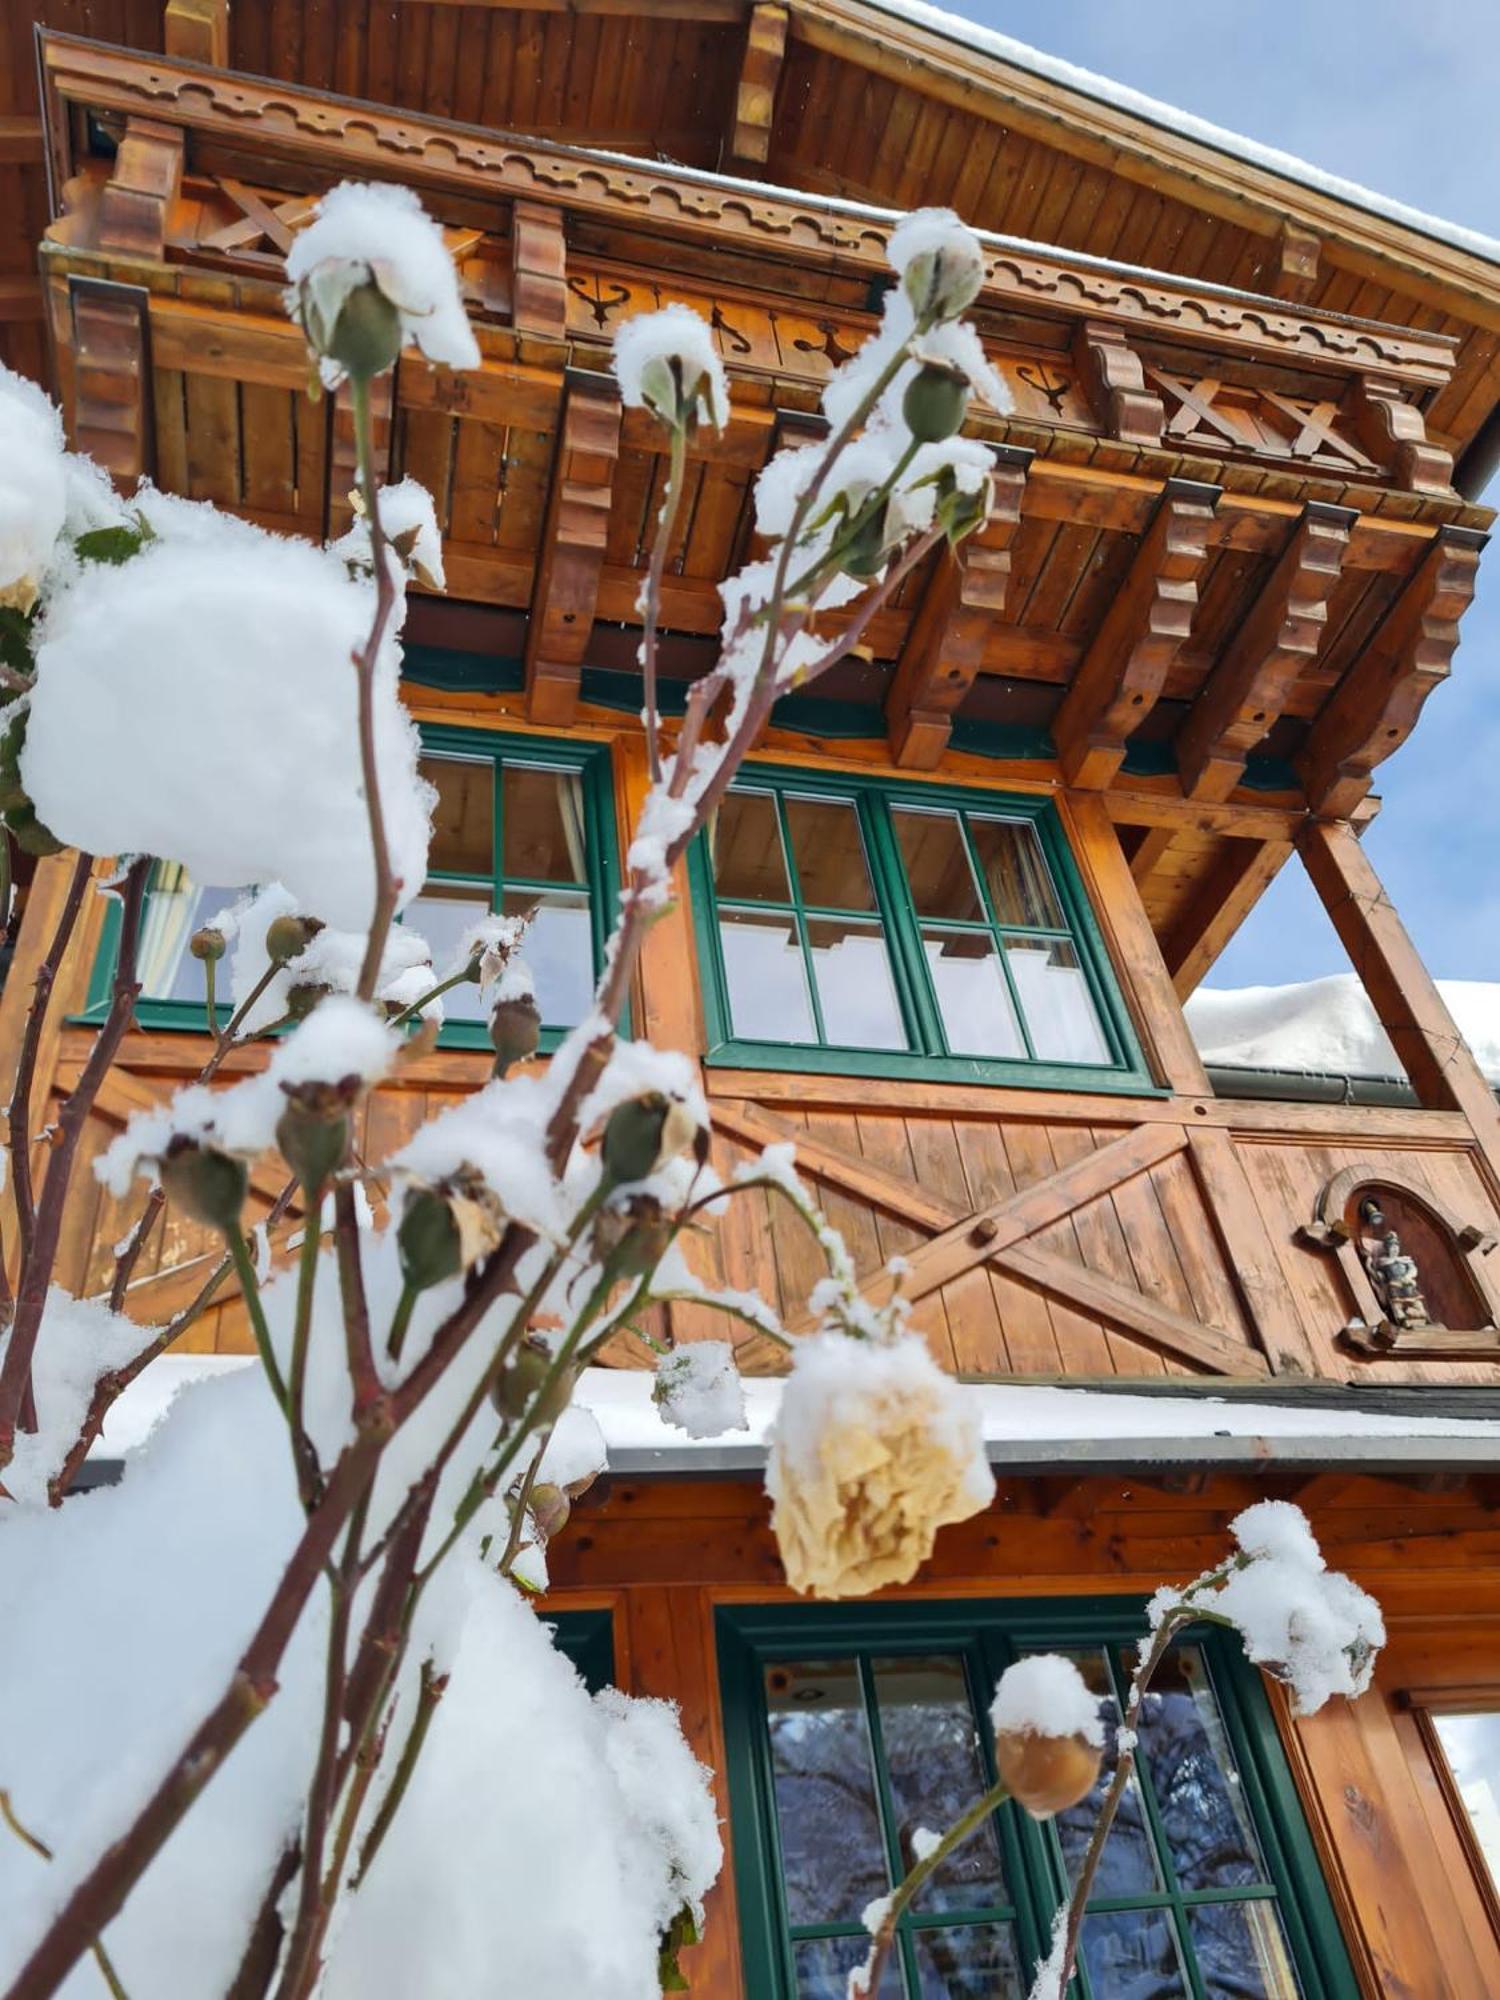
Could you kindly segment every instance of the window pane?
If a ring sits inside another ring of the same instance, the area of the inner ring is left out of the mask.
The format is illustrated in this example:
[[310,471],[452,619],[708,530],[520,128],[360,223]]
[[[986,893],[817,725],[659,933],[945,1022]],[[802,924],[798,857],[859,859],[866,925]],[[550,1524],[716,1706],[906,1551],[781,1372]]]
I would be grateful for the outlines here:
[[734,1032],[744,1038],[793,1043],[816,1043],[817,1036],[795,918],[768,913],[724,909],[720,911],[720,936]]
[[987,933],[924,930],[923,943],[949,1047],[953,1054],[1024,1059],[1025,1049],[993,939]]
[[595,979],[593,933],[588,895],[553,892],[508,891],[502,899],[504,915],[521,915],[533,910],[532,922],[522,945],[522,956],[533,974],[538,1007],[544,1027],[570,1027],[584,1017],[591,1003]]
[[437,788],[429,866],[431,871],[493,878],[494,767],[492,762],[423,756],[420,761],[421,774]]
[[[1159,1892],[1164,1886],[1138,1780],[1133,1774],[1124,1793],[1095,1879],[1094,1896],[1099,1899],[1117,1899]],[[1101,1716],[1105,1731],[1105,1751],[1098,1780],[1086,1799],[1057,1815],[1054,1823],[1070,1881],[1077,1879],[1102,1802],[1114,1772],[1119,1712],[1103,1653],[1094,1651],[1069,1653],[1089,1688],[1102,1702]]]
[[969,815],[969,828],[996,920],[1003,925],[1058,929],[1066,928],[1035,829],[1027,823]]
[[[788,1914],[793,1925],[859,1921],[868,1903],[888,1892],[889,1883],[877,1804],[872,1758],[858,1670],[853,1661],[812,1661],[768,1666],[765,1677],[772,1768]],[[863,1946],[849,1965],[863,1957]]]
[[[866,1961],[871,1940],[866,1934],[856,1937],[823,1939],[799,1943],[794,1948],[798,2000],[847,2000],[849,1972]],[[904,2000],[906,1986],[899,1965],[899,1950],[894,1950],[888,1959],[877,2000]]]
[[[187,948],[195,930],[233,904],[237,891],[196,887],[181,864],[160,862],[153,871],[142,922],[138,958],[143,998],[203,1003],[206,993],[204,966]],[[222,961],[216,970],[216,1001],[229,1002],[228,963]]]
[[1111,1058],[1074,945],[1063,941],[1020,940],[1006,939],[1008,963],[1031,1034],[1034,1052],[1039,1060],[1095,1064],[1108,1063]]
[[709,841],[714,867],[716,893],[723,900],[790,903],[791,896],[774,801],[769,794],[736,790],[728,793],[710,820]]
[[1500,1709],[1463,1714],[1433,1714],[1431,1720],[1491,1875],[1500,1889]]
[[966,922],[983,920],[984,913],[956,812],[893,809],[891,815],[903,859],[914,906],[920,916]]
[[983,1924],[940,1930],[913,1931],[921,2000],[1022,2000],[1027,1990],[1020,1972],[1012,1926]]
[[[402,918],[429,944],[436,978],[446,976],[457,959],[463,934],[490,911],[490,895],[475,889],[429,882],[421,895],[411,903]],[[446,1021],[485,1021],[488,1011],[481,1001],[478,985],[466,982],[450,990],[441,997]]]
[[1081,1953],[1096,2000],[1187,2000],[1189,1989],[1185,1979],[1172,1920],[1165,1910],[1100,1913],[1086,1919],[1081,1931]]
[[1243,1788],[1201,1650],[1191,1645],[1174,1649],[1163,1662],[1144,1701],[1141,1719],[1141,1749],[1181,1887],[1189,1891],[1246,1886],[1266,1879]]
[[[874,1660],[873,1673],[903,1868],[909,1871],[917,1858],[911,1843],[920,1828],[942,1833],[988,1787],[962,1661],[953,1657]],[[1009,1903],[993,1822],[989,1821],[946,1861],[917,1903],[918,1910],[976,1909]]]
[[506,763],[502,775],[503,848],[501,869],[505,878],[564,884],[587,884],[587,872],[581,779],[577,773]]
[[837,1046],[904,1050],[908,1046],[884,938],[876,926],[832,918],[809,918],[807,927],[827,1042]]
[[856,810],[851,802],[819,800],[788,796],[784,805],[803,902],[806,906],[869,911],[876,906]]
[[1295,1974],[1277,1908],[1272,1902],[1255,1900],[1207,1904],[1188,1909],[1189,1934],[1207,2000],[1297,2000],[1302,1990]]

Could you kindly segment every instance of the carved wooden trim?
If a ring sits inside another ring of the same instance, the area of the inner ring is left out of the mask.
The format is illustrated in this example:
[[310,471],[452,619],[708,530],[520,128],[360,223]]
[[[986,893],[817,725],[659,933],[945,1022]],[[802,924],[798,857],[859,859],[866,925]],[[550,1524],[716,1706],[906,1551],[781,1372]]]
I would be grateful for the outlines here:
[[[1297,1239],[1310,1247],[1334,1253],[1356,1304],[1356,1315],[1340,1332],[1344,1346],[1378,1359],[1417,1355],[1430,1359],[1471,1358],[1477,1354],[1500,1354],[1500,1293],[1487,1265],[1488,1254],[1500,1240],[1492,1230],[1460,1219],[1433,1194],[1393,1175],[1388,1168],[1361,1161],[1338,1172],[1320,1190],[1312,1220],[1298,1229]],[[1489,1317],[1483,1327],[1458,1329],[1437,1325],[1416,1328],[1394,1325],[1388,1317],[1347,1221],[1350,1205],[1363,1189],[1392,1188],[1406,1201],[1425,1212],[1438,1229]]]
[[1140,543],[1127,578],[1103,620],[1054,719],[1052,730],[1066,782],[1091,789],[1109,785],[1123,762],[1127,738],[1153,708],[1177,654],[1189,636],[1198,596],[1198,579],[1207,561],[1209,529],[1222,489],[1186,480],[1171,480],[1164,486],[1154,517]]
[[107,280],[73,277],[68,282],[68,301],[75,355],[72,431],[75,448],[93,459],[127,486],[156,470],[149,295],[144,289]]
[[229,65],[229,20],[230,0],[167,0],[164,12],[164,50],[167,56],[187,59],[219,68]]
[[1163,401],[1147,388],[1142,363],[1118,327],[1089,320],[1084,322],[1075,337],[1074,354],[1084,386],[1106,433],[1124,442],[1150,448],[1160,445],[1165,417]]
[[131,117],[120,142],[111,176],[104,190],[99,213],[99,247],[159,259],[164,255],[168,210],[180,192],[185,138],[180,128],[153,118]]
[[1448,677],[1460,635],[1460,620],[1473,599],[1480,553],[1489,538],[1477,530],[1444,526],[1393,607],[1324,707],[1296,761],[1312,809],[1329,816],[1346,817],[1368,792],[1374,770],[1408,738],[1430,693]]
[[1360,376],[1346,398],[1344,413],[1364,448],[1402,486],[1413,491],[1446,497],[1452,494],[1454,463],[1452,453],[1428,439],[1422,411],[1402,397],[1399,383],[1389,378],[1366,374]]
[[[659,163],[627,165],[573,148],[525,140],[373,105],[347,102],[282,82],[178,68],[162,57],[112,49],[51,31],[41,35],[45,114],[61,180],[76,170],[64,107],[71,102],[120,115],[143,115],[324,167],[330,174],[382,170],[412,183],[543,202],[594,215],[608,214],[718,244],[728,236],[827,265],[882,271],[891,222],[788,193],[780,196]],[[991,303],[1020,302],[1190,341],[1276,353],[1306,367],[1380,372],[1439,387],[1452,373],[1457,343],[1449,336],[1342,319],[1216,288],[1199,289],[1097,262],[1054,257],[992,238],[988,241],[986,292]]]
[[512,245],[513,323],[519,331],[563,338],[567,324],[566,252],[561,212],[547,204],[518,199],[514,204]]
[[531,720],[556,727],[573,722],[581,675],[593,627],[608,534],[613,479],[619,451],[622,413],[618,385],[611,376],[571,369],[566,374],[556,463],[552,479],[528,627],[525,656],[527,713]]
[[782,71],[788,31],[788,7],[764,0],[750,9],[746,46],[737,89],[733,126],[727,150],[729,159],[761,166],[769,157],[775,98]]
[[990,626],[1003,614],[1010,573],[1012,544],[1019,529],[1026,476],[1033,454],[1023,449],[1000,447],[992,480],[992,512],[985,526],[956,553],[943,553],[909,632],[885,703],[893,760],[906,768],[935,770],[950,739],[954,716],[980,671]]
[[1251,612],[1221,658],[1177,734],[1176,747],[1184,791],[1193,798],[1226,800],[1243,775],[1246,758],[1280,713],[1292,682],[1315,660],[1326,629],[1328,598],[1339,578],[1356,512],[1311,501]]

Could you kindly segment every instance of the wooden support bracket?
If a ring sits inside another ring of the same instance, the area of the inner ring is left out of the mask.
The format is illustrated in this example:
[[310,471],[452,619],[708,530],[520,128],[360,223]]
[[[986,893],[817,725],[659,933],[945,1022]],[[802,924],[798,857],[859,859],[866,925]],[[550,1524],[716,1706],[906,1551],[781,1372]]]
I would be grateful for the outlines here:
[[1293,851],[1290,841],[1230,839],[1224,841],[1219,857],[1214,860],[1169,927],[1162,942],[1163,955],[1179,1000],[1185,1000],[1193,993]]
[[1101,624],[1053,722],[1052,732],[1066,781],[1090,789],[1109,785],[1123,762],[1127,740],[1154,706],[1176,656],[1188,638],[1198,598],[1198,580],[1208,558],[1208,530],[1222,490],[1215,486],[1175,479],[1167,482],[1150,525],[1140,541],[1128,576]]
[[764,0],[750,9],[746,45],[738,83],[733,124],[726,155],[729,163],[763,165],[769,156],[776,93],[783,68],[788,30],[788,8],[771,0]]
[[1184,792],[1193,799],[1225,800],[1240,781],[1248,754],[1278,718],[1292,682],[1316,657],[1327,626],[1326,601],[1338,580],[1357,512],[1319,502],[1308,502],[1282,556],[1176,735],[1176,749]]
[[146,289],[73,274],[67,281],[75,362],[72,429],[74,448],[91,457],[127,487],[156,469],[149,300]]
[[1428,439],[1423,415],[1416,405],[1405,400],[1396,380],[1365,374],[1357,379],[1344,401],[1342,415],[1361,447],[1403,487],[1416,492],[1450,498],[1453,487],[1454,463],[1452,453]]
[[607,539],[614,475],[620,447],[621,406],[617,382],[602,373],[571,369],[566,372],[557,451],[528,626],[525,659],[527,712],[531,720],[555,726],[573,721],[581,676],[593,627]]
[[1375,768],[1407,740],[1430,693],[1448,677],[1460,634],[1459,623],[1474,594],[1480,554],[1488,538],[1482,531],[1445,526],[1367,646],[1348,671],[1318,717],[1296,762],[1312,809],[1332,817],[1345,818],[1368,793]]
[[1033,454],[1023,448],[999,446],[992,482],[992,507],[988,522],[955,553],[942,553],[904,645],[887,698],[886,711],[893,760],[904,768],[936,769],[950,740],[954,717],[979,673],[991,624],[1003,615],[1010,573],[1012,545],[1019,528],[1026,477]]
[[1270,243],[1259,281],[1261,287],[1276,298],[1303,304],[1310,299],[1319,281],[1322,244],[1318,236],[1290,221],[1285,221]]
[[1074,338],[1074,356],[1086,393],[1108,435],[1123,442],[1148,447],[1160,447],[1166,410],[1161,399],[1147,387],[1142,362],[1119,328],[1105,322],[1085,321]]
[[565,335],[567,318],[566,251],[561,211],[543,203],[520,200],[514,202],[512,248],[512,319],[517,331],[560,338]]
[[118,148],[114,167],[100,204],[98,247],[160,260],[165,254],[167,216],[180,191],[183,166],[184,135],[182,129],[151,118],[130,117]]
[[164,52],[168,57],[183,58],[220,68],[229,67],[229,22],[230,0],[167,0],[164,13]]

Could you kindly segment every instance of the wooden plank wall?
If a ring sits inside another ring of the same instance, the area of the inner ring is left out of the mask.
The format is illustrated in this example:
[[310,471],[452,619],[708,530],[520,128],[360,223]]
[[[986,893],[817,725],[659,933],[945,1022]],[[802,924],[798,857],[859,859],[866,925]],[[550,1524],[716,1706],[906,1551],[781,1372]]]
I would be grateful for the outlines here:
[[[893,1599],[1148,1593],[1163,1581],[1184,1581],[1222,1556],[1228,1522],[1239,1508],[1273,1491],[1305,1506],[1332,1566],[1345,1569],[1381,1601],[1392,1637],[1375,1688],[1355,1704],[1333,1702],[1317,1716],[1294,1722],[1273,1688],[1278,1723],[1365,1995],[1382,2000],[1492,2000],[1500,1990],[1500,1946],[1471,1865],[1404,1694],[1447,1684],[1500,1701],[1500,1524],[1493,1481],[1435,1495],[1371,1476],[1216,1476],[1188,1495],[1140,1478],[1007,1479],[988,1513],[941,1533],[935,1557],[915,1586],[883,1594]],[[605,1481],[578,1505],[568,1530],[549,1553],[554,1585],[543,1610],[607,1604],[613,1608],[622,1685],[679,1701],[690,1742],[713,1769],[729,1836],[712,1616],[719,1603],[787,1601],[760,1484],[756,1480]],[[730,1864],[710,1901],[706,1941],[692,1957],[693,1990],[718,2000],[743,2000]]]

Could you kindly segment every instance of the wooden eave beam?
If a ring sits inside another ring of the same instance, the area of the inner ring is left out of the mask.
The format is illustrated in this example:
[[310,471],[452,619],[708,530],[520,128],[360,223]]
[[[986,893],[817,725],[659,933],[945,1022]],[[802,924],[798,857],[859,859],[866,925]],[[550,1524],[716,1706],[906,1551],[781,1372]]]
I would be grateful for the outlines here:
[[1175,479],[1167,482],[1126,578],[1104,618],[1051,726],[1064,776],[1068,783],[1094,789],[1108,785],[1123,763],[1127,739],[1149,713],[1190,630],[1198,596],[1198,580],[1207,561],[1209,531],[1221,494],[1216,486]]
[[1368,793],[1374,769],[1407,740],[1430,693],[1448,677],[1460,635],[1460,620],[1473,599],[1480,555],[1489,537],[1473,529],[1444,526],[1365,650],[1350,667],[1314,725],[1296,763],[1312,809],[1337,819],[1347,816]]
[[956,554],[944,549],[906,639],[886,701],[886,715],[893,760],[906,768],[935,770],[951,737],[953,720],[982,666],[988,629],[1003,614],[1010,573],[1012,544],[1020,525],[1025,484],[1032,453],[1018,448],[1000,447],[992,480],[991,512],[988,521]]
[[[213,73],[47,31],[40,37],[45,125],[59,185],[79,170],[68,107],[166,120],[208,141],[225,140],[240,154],[262,142],[268,153],[336,176],[369,172],[395,176],[420,189],[450,189],[472,198],[529,200],[592,219],[607,217],[721,249],[726,240],[819,267],[873,275],[887,272],[886,243],[896,219],[801,195],[746,188],[655,161],[615,162],[534,138],[522,139],[372,104],[348,105],[303,86]],[[1170,342],[1175,338],[1265,357],[1346,382],[1356,371],[1372,368],[1418,388],[1439,388],[1451,378],[1458,344],[1450,336],[1356,321],[1297,305],[1271,306],[1261,297],[1154,276],[999,241],[989,246],[983,302],[1117,325]],[[800,32],[803,4],[792,12],[793,33]]]
[[228,68],[230,56],[230,0],[165,0],[163,52],[169,57],[184,58],[219,68]]
[[1168,929],[1161,950],[1178,999],[1184,1001],[1194,992],[1292,853],[1291,840],[1250,840],[1230,837]]
[[532,721],[562,727],[575,718],[581,675],[594,623],[607,540],[614,475],[620,449],[621,407],[618,385],[612,376],[571,369],[566,374],[556,461],[549,495],[527,633],[525,675],[527,715]]
[[769,156],[776,95],[783,69],[788,30],[788,9],[774,0],[763,0],[749,9],[746,44],[737,85],[733,124],[725,151],[726,163],[763,167]]
[[1184,792],[1194,798],[1225,800],[1241,780],[1247,756],[1280,715],[1288,690],[1304,668],[1313,664],[1326,629],[1328,598],[1339,578],[1357,512],[1319,502],[1308,502],[1280,560],[1176,735],[1176,750]]

